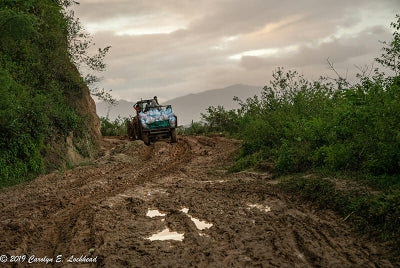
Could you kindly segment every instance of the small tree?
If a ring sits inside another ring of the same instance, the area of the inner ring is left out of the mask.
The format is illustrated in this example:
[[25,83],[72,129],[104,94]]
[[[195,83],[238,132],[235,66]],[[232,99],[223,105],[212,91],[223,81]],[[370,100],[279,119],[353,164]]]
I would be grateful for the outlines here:
[[74,11],[69,9],[73,4],[79,4],[78,2],[71,0],[59,0],[60,4],[63,9],[63,14],[67,22],[68,42],[68,52],[71,60],[79,70],[85,82],[89,87],[91,94],[101,100],[105,101],[111,105],[116,103],[116,101],[109,92],[112,90],[107,90],[103,88],[98,88],[97,83],[101,80],[97,75],[92,73],[84,74],[83,69],[87,69],[90,72],[101,72],[105,70],[106,66],[104,59],[111,46],[107,46],[104,48],[98,48],[97,54],[91,55],[89,54],[88,50],[95,45],[90,34],[86,32],[79,20],[80,19],[75,17]]
[[394,28],[393,36],[393,40],[390,42],[383,41],[382,44],[385,46],[381,49],[384,51],[380,58],[376,58],[375,60],[380,63],[384,66],[388,67],[394,71],[396,76],[398,76],[400,72],[400,31],[399,33],[400,27],[400,15],[396,15],[396,17],[397,21],[391,23],[391,27]]

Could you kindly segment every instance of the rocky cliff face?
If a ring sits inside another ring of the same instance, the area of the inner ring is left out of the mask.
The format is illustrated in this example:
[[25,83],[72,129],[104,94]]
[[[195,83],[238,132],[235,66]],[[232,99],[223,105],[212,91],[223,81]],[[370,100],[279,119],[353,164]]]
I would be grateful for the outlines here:
[[87,123],[86,127],[88,128],[92,140],[95,144],[99,144],[102,136],[100,130],[100,121],[99,117],[96,112],[96,106],[94,101],[90,94],[89,90],[86,86],[81,89],[82,93],[82,98],[74,100],[74,103],[78,112],[83,118],[87,117]]
[[96,106],[94,101],[90,94],[89,90],[86,86],[82,86],[76,89],[79,93],[73,96],[67,97],[67,101],[73,107],[80,119],[81,125],[74,130],[69,131],[67,135],[59,132],[51,138],[48,142],[45,157],[46,169],[48,172],[56,169],[66,168],[90,161],[97,156],[101,144],[102,138],[100,130],[100,120],[96,112]]
[[89,160],[93,159],[97,154],[99,147],[101,143],[102,136],[100,130],[100,120],[96,112],[96,106],[94,101],[90,94],[89,90],[86,86],[81,88],[82,97],[73,101],[73,105],[74,105],[78,113],[83,120],[84,124],[83,128],[88,132],[84,133],[77,133],[71,132],[66,139],[67,159],[72,165],[76,165]]

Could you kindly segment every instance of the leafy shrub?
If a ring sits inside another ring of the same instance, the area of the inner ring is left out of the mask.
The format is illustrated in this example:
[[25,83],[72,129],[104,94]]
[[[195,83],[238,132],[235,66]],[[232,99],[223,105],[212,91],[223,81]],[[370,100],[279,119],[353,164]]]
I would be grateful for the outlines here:
[[197,134],[200,135],[208,134],[210,131],[209,127],[204,124],[205,123],[199,122],[192,122],[190,126],[188,127],[182,127],[182,126],[177,129],[178,130],[178,134],[191,135]]
[[243,101],[239,100],[240,109],[228,111],[221,107],[210,107],[203,118],[211,130],[223,131],[244,141],[232,170],[237,171],[250,167],[254,167],[263,162],[273,162],[277,173],[301,172],[311,169],[330,174],[347,173],[380,191],[376,195],[361,190],[345,191],[337,190],[333,182],[323,179],[294,179],[286,181],[280,187],[284,190],[304,199],[309,200],[323,208],[333,209],[364,231],[386,240],[395,241],[400,249],[400,148],[400,16],[396,15],[397,21],[391,24],[394,29],[393,41],[384,43],[383,54],[377,61],[392,70],[395,75],[387,75],[375,69],[371,78],[360,73],[358,83],[351,85],[341,78],[331,82],[323,78],[313,82],[308,81],[296,72],[279,68],[274,72],[272,81],[263,88],[261,98],[255,97]]
[[207,109],[207,113],[206,115],[202,115],[208,123],[208,127],[210,132],[222,132],[220,131],[226,132],[224,131],[233,132],[238,131],[237,122],[236,123],[237,116],[235,112],[236,111],[227,111],[221,106],[217,106],[219,107],[210,107]]
[[126,128],[127,122],[129,122],[129,118],[121,118],[119,117],[114,120],[115,121],[111,121],[107,118],[103,117],[100,118],[101,124],[101,132],[103,136],[115,136],[126,135],[127,131]]
[[[304,171],[311,168],[321,168],[332,171],[342,170],[355,171],[376,175],[389,174],[400,174],[400,76],[387,76],[376,69],[371,78],[359,74],[359,82],[352,86],[341,78],[332,83],[323,78],[313,82],[308,81],[295,71],[286,71],[279,67],[273,74],[273,78],[268,85],[263,88],[261,99],[256,96],[245,101],[239,100],[240,109],[227,111],[222,107],[210,107],[203,116],[210,131],[223,131],[244,141],[235,168],[254,166],[259,162],[271,160],[275,163],[276,171],[283,173]],[[396,16],[398,21],[392,24],[395,30],[393,43],[385,43],[384,53],[379,62],[399,73],[400,52],[398,53],[400,41],[399,36],[400,16]]]
[[24,88],[15,82],[7,71],[0,69],[0,94],[2,97],[0,101],[0,127],[2,130],[0,133],[0,161],[1,165],[0,172],[0,185],[10,185],[15,181],[19,182],[28,176],[28,174],[38,174],[44,170],[43,159],[40,152],[43,147],[44,134],[42,133],[48,129],[48,118],[40,111],[44,100],[40,96],[36,96],[31,99],[27,97]]

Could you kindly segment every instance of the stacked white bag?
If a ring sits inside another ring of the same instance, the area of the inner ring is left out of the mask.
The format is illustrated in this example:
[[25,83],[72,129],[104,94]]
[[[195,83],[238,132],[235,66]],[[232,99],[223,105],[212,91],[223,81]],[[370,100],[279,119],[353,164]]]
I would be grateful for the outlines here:
[[140,112],[139,114],[139,118],[142,125],[142,126],[146,128],[148,124],[149,125],[155,122],[164,121],[168,120],[170,124],[171,128],[176,126],[176,119],[171,107],[169,106],[165,109],[163,108],[159,110],[155,108],[151,109],[147,112]]

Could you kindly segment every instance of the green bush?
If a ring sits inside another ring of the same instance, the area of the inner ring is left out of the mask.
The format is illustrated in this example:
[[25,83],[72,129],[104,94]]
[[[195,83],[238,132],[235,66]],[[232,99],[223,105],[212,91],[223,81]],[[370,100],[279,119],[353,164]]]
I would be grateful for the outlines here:
[[112,121],[107,118],[103,117],[100,118],[101,124],[101,132],[103,136],[117,136],[126,135],[127,133],[126,124],[131,120],[128,118],[121,118],[119,117]]
[[210,130],[208,126],[201,122],[194,122],[192,121],[190,126],[188,127],[180,126],[177,130],[180,135],[202,135],[209,134],[210,132]]
[[[314,82],[308,81],[295,71],[286,71],[279,67],[273,74],[273,79],[263,90],[260,98],[256,96],[245,101],[238,100],[241,107],[236,110],[227,111],[222,107],[210,107],[203,116],[209,131],[221,131],[244,141],[235,168],[246,168],[267,160],[275,163],[276,171],[282,173],[303,171],[315,168],[333,171],[343,170],[375,175],[392,174],[400,174],[400,76],[387,76],[376,69],[371,77],[359,76],[359,82],[351,86],[341,78],[332,83],[323,78]],[[400,16],[397,16],[397,21],[391,25],[395,28],[394,41],[386,45],[380,62],[394,70],[398,75],[400,56],[399,50],[400,38],[398,32],[400,24]]]
[[243,141],[236,160],[231,170],[237,171],[251,167],[256,167],[265,162],[274,163],[275,172],[280,174],[306,171],[310,170],[329,175],[348,174],[353,178],[363,182],[379,192],[374,194],[361,190],[337,190],[333,182],[325,179],[294,179],[286,181],[280,187],[284,190],[304,199],[309,200],[321,207],[335,210],[342,215],[344,219],[351,221],[362,230],[385,240],[395,241],[400,249],[400,149],[400,16],[396,15],[396,22],[391,24],[394,29],[392,42],[384,42],[383,54],[377,61],[394,72],[391,76],[374,69],[371,76],[358,75],[359,81],[352,85],[340,78],[333,82],[323,78],[311,83],[296,72],[279,68],[274,72],[272,81],[264,87],[261,96],[250,98],[245,101],[238,100],[240,105],[239,109],[227,111],[222,107],[210,107],[203,116],[209,130],[222,131]]

